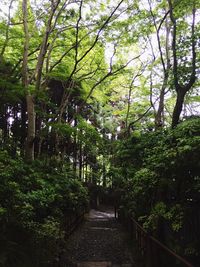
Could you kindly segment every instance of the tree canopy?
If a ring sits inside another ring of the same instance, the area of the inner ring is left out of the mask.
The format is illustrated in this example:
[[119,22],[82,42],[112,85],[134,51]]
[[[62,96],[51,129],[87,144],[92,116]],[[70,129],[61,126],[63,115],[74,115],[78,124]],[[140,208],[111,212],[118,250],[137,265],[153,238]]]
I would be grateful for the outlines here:
[[[64,241],[66,217],[74,216],[87,207],[89,200],[88,188],[92,185],[121,190],[122,196],[121,208],[132,214],[150,231],[164,242],[198,263],[200,243],[194,233],[188,238],[189,216],[193,219],[195,232],[200,234],[199,230],[195,227],[200,211],[195,218],[195,210],[199,204],[200,144],[199,114],[200,115],[199,65],[200,59],[200,4],[198,0],[136,0],[100,0],[96,1],[86,0],[75,1],[67,0],[3,0],[0,9],[0,166],[1,171],[0,196],[0,224],[3,230],[3,242],[7,245],[0,251],[0,266],[50,266]],[[28,242],[24,245],[17,241],[20,234]],[[33,252],[30,263],[24,255],[29,255]],[[42,248],[47,239],[50,246]],[[162,232],[163,224],[166,231]]]

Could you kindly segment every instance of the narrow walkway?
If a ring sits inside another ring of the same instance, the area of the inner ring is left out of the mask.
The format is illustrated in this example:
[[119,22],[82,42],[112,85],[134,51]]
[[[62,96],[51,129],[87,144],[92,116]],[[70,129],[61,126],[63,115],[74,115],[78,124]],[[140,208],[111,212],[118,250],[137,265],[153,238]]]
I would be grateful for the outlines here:
[[101,209],[101,211],[91,210],[89,214],[86,218],[85,223],[69,238],[66,253],[67,259],[67,263],[66,267],[137,267],[134,263],[132,258],[127,235],[122,228],[118,221],[114,218],[114,214],[113,210],[109,209]]

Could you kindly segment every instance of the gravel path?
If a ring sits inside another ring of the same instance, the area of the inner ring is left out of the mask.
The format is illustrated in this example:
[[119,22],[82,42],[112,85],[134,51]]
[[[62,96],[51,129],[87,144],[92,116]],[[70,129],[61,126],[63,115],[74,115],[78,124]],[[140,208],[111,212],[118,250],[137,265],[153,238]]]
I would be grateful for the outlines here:
[[132,259],[127,235],[124,231],[121,226],[118,222],[114,217],[114,212],[110,209],[106,209],[99,211],[95,210],[91,210],[87,216],[85,221],[74,233],[67,242],[65,262],[65,267],[110,267],[108,266],[117,267],[135,267]]

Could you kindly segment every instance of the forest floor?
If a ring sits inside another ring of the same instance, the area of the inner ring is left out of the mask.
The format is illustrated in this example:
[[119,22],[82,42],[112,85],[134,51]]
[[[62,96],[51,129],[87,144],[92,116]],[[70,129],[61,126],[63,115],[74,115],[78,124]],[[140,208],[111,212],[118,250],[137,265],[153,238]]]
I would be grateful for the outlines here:
[[134,246],[131,242],[128,234],[118,221],[114,217],[114,213],[113,209],[109,208],[102,207],[98,210],[92,210],[86,215],[86,219],[84,223],[76,230],[68,240],[65,255],[65,264],[62,266],[69,267],[141,267],[140,263],[135,251]]

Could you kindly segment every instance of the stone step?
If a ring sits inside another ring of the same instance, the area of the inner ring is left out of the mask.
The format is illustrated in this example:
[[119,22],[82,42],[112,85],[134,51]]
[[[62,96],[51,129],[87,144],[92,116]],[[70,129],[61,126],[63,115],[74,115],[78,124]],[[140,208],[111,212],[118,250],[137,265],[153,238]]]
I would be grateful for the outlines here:
[[115,267],[133,267],[133,265],[128,263],[124,263],[126,264],[113,264],[110,266]]
[[77,264],[77,267],[133,267],[132,264],[125,263],[123,264],[112,264],[111,262],[105,261],[101,261],[103,262],[82,262]]
[[103,261],[101,262],[82,262],[77,264],[77,267],[109,267],[113,266],[111,264],[111,262],[107,262]]

